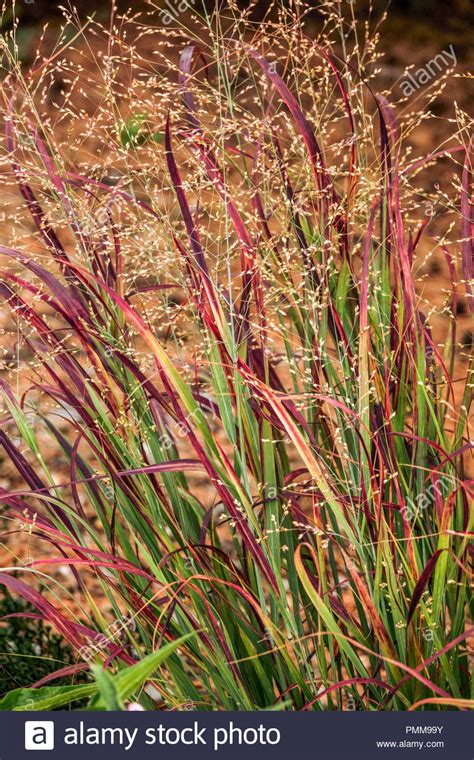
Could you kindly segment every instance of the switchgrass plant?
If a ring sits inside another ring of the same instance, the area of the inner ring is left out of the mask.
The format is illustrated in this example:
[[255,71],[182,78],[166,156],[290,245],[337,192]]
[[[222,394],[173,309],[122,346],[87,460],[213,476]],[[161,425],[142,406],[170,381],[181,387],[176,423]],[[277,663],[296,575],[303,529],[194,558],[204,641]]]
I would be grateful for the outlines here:
[[[472,363],[455,383],[456,324],[441,346],[435,341],[416,286],[417,251],[424,245],[445,255],[454,283],[446,305],[452,310],[462,289],[472,310],[472,252],[469,187],[471,171],[467,117],[459,111],[451,139],[424,159],[411,157],[405,141],[423,115],[411,104],[377,92],[377,35],[367,26],[359,28],[327,4],[323,32],[316,40],[307,35],[301,12],[280,8],[257,28],[229,2],[221,13],[193,17],[188,28],[155,29],[149,18],[112,19],[106,38],[92,20],[84,39],[102,39],[105,49],[73,64],[62,46],[24,70],[15,57],[14,44],[5,45],[5,183],[20,190],[10,239],[0,249],[4,259],[0,295],[16,321],[25,363],[20,378],[2,380],[3,411],[0,444],[24,485],[0,490],[11,531],[24,530],[35,555],[2,570],[0,584],[29,601],[78,653],[70,675],[96,659],[116,674],[184,636],[134,697],[149,709],[242,710],[364,710],[465,709],[470,703],[469,567],[472,483],[465,465],[471,451],[468,428]],[[423,214],[417,180],[442,162],[447,167],[442,214],[435,220]],[[52,74],[57,71],[70,88],[55,121],[42,117]],[[81,148],[64,128],[82,119]],[[59,475],[44,450],[52,444],[62,461]],[[74,585],[66,589],[56,566],[69,566]],[[35,233],[24,225],[29,212]]]

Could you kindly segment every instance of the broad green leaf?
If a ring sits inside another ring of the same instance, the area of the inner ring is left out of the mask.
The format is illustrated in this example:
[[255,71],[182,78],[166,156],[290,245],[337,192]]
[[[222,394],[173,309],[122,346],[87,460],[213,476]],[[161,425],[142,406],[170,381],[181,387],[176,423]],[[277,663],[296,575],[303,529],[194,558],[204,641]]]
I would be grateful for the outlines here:
[[82,699],[89,697],[95,693],[97,689],[97,684],[87,684],[75,686],[49,686],[37,688],[22,688],[16,689],[8,693],[0,702],[0,711],[43,711],[52,710]]
[[92,669],[97,685],[98,693],[89,706],[91,709],[96,698],[103,705],[105,710],[112,711],[123,710],[123,704],[119,696],[113,675],[108,671],[103,669],[102,665],[94,665]]
[[[178,648],[188,639],[196,634],[191,633],[181,637],[175,641],[169,643],[160,648],[159,650],[148,655],[139,662],[121,671],[112,677],[116,695],[118,700],[124,701],[130,698],[135,692],[141,688],[163,662]],[[97,699],[93,702],[94,709],[107,709],[106,704],[102,695],[98,695]]]

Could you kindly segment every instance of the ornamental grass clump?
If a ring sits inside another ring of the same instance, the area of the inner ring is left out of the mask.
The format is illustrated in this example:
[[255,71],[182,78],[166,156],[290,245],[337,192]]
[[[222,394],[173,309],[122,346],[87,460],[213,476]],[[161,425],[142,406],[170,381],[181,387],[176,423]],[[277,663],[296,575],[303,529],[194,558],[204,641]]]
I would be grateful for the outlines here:
[[[77,37],[24,70],[6,45],[4,180],[15,200],[2,245],[1,300],[17,324],[17,368],[3,374],[0,445],[19,482],[0,491],[8,533],[22,530],[31,552],[0,572],[0,584],[28,601],[77,654],[65,672],[72,678],[97,660],[116,677],[171,642],[181,641],[141,674],[125,694],[149,709],[240,710],[359,710],[462,709],[470,704],[469,552],[472,533],[469,420],[473,360],[458,378],[455,320],[442,345],[436,340],[416,280],[421,256],[442,253],[453,280],[444,308],[452,315],[461,294],[472,312],[471,165],[467,120],[459,108],[453,138],[421,159],[410,154],[409,136],[423,115],[377,88],[377,35],[348,23],[328,4],[322,35],[312,40],[301,18],[283,9],[256,28],[229,3],[227,13],[193,17],[189,29],[156,29],[139,17],[114,19],[106,31],[91,19],[81,34],[100,47],[100,55],[77,50]],[[445,204],[438,217],[425,216],[418,184],[443,163]],[[35,704],[55,684],[53,672],[38,689],[11,695],[5,709]],[[426,93],[427,100],[443,87],[447,72]],[[53,75],[61,78],[64,93],[50,92]],[[66,689],[54,704],[77,698]],[[56,117],[41,117],[48,106]]]

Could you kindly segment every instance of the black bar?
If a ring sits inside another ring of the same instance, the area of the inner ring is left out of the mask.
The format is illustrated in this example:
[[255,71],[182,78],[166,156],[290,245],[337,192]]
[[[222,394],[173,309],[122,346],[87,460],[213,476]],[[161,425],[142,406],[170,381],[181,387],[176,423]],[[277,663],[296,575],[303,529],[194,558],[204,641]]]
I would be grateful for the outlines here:
[[[459,760],[474,760],[473,713],[452,711],[440,713],[376,712],[312,712],[308,713],[278,712],[227,713],[221,712],[22,712],[0,713],[0,760],[20,760],[34,757],[24,743],[35,746],[47,760],[105,760],[121,758],[171,760],[245,759],[297,760],[381,760],[421,758]],[[54,734],[54,748],[46,749],[51,740],[51,728]],[[382,745],[376,742],[396,742],[398,746]],[[49,726],[34,725],[49,721]]]

